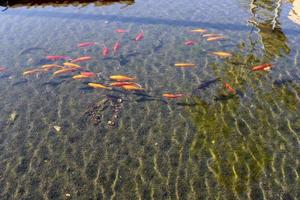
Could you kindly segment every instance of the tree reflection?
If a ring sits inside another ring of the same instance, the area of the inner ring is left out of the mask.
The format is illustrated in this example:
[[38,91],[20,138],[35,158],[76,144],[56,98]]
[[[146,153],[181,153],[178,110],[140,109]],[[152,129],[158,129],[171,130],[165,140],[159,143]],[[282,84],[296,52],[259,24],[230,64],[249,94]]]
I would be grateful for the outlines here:
[[267,0],[259,1],[253,0],[250,5],[250,11],[253,17],[249,21],[258,31],[259,36],[260,35],[261,39],[265,52],[265,60],[271,62],[274,58],[279,57],[290,53],[290,49],[288,45],[288,41],[287,38],[283,32],[280,25],[279,18],[281,11],[281,6],[282,0]]
[[[267,72],[261,73],[249,73],[250,67],[262,63],[274,61],[275,57],[280,57],[290,52],[287,42],[287,38],[281,30],[278,18],[281,11],[280,2],[266,1],[253,1],[251,5],[252,17],[251,21],[257,30],[261,40],[254,39],[254,33],[249,34],[249,40],[239,45],[239,50],[233,57],[222,62],[215,62],[211,64],[215,77],[221,77],[223,81],[231,81],[230,84],[235,88],[246,93],[246,98],[237,97],[217,102],[213,101],[209,102],[196,96],[192,101],[196,106],[190,108],[189,112],[198,132],[193,141],[190,150],[191,155],[200,160],[206,160],[206,170],[213,175],[219,187],[223,188],[227,191],[224,195],[229,199],[246,198],[261,199],[266,198],[270,200],[271,196],[265,196],[265,188],[261,186],[262,182],[266,183],[272,191],[278,184],[275,179],[281,169],[273,166],[275,155],[289,156],[286,150],[293,139],[299,140],[299,138],[290,136],[294,129],[300,131],[300,125],[297,119],[300,104],[297,96],[300,92],[300,87],[296,84],[285,85],[280,87],[275,87],[269,78]],[[263,56],[258,55],[256,45],[263,45]],[[296,150],[300,147],[290,148],[290,151],[299,155]],[[222,94],[224,89],[220,86],[216,94]],[[293,188],[295,186],[287,185],[287,187]],[[287,167],[291,163],[285,163]]]

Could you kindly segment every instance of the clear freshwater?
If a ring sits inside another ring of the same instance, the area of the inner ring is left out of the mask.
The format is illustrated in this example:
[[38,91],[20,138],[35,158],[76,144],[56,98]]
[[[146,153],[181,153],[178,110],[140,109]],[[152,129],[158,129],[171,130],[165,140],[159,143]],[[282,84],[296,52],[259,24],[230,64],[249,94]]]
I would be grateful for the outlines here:
[[[101,7],[90,4],[86,6],[42,7],[15,7],[0,13],[0,66],[6,68],[0,74],[0,199],[34,200],[45,199],[127,199],[215,199],[292,200],[300,199],[300,103],[300,25],[290,19],[289,14],[297,17],[296,2],[269,0],[252,1],[248,0],[137,0],[133,5],[115,4]],[[47,55],[62,55],[71,57],[92,56],[92,61],[79,63],[85,70],[97,73],[95,78],[74,81],[71,76],[80,73],[76,71],[62,76],[52,76],[53,71],[23,76],[24,71],[53,63],[63,65],[63,60],[53,62],[46,59]],[[87,82],[95,82],[109,86],[109,76],[118,74],[132,76],[146,90],[139,92],[120,90],[93,89],[87,86]],[[222,34],[226,39],[208,42],[202,33],[191,33],[190,30],[202,28],[209,33]],[[252,67],[271,62],[271,70],[252,72]],[[163,97],[164,92],[185,94],[184,98],[170,99]],[[173,65],[182,62],[193,62],[197,67],[179,68]],[[232,57],[224,58],[211,55],[216,51],[230,52]],[[77,44],[84,42],[97,42],[95,46],[78,49]],[[110,48],[110,55],[106,59],[102,55],[103,44]],[[218,79],[204,89],[197,89],[204,81]],[[111,52],[116,41],[120,41],[121,47],[115,55]],[[233,95],[223,86],[226,81],[237,92]],[[137,42],[133,40],[142,29],[145,35],[143,39]],[[192,47],[183,44],[188,40],[197,41]],[[122,34],[116,33],[115,29],[124,29],[129,32]]]

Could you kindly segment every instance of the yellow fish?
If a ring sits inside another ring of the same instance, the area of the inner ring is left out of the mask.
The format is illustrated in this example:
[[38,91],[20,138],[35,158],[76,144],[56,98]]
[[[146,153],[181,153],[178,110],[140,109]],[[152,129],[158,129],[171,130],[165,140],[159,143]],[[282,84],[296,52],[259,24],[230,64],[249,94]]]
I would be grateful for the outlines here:
[[194,29],[190,31],[192,32],[199,33],[204,33],[208,31],[204,29]]
[[111,90],[111,88],[98,83],[88,83],[88,87],[89,86],[96,89],[106,89]]
[[218,36],[214,37],[211,37],[207,38],[207,41],[213,41],[220,40],[226,38],[223,36]]
[[71,78],[76,79],[81,79],[90,78],[88,76],[84,75],[79,74],[81,75],[76,75]]
[[62,74],[72,72],[76,70],[72,68],[63,68],[63,69],[56,71],[53,73],[54,76]]
[[175,66],[178,67],[195,67],[196,65],[192,63],[176,63]]
[[137,78],[131,77],[130,77],[122,75],[112,75],[114,76],[110,76],[111,81],[112,80],[119,81],[132,81],[136,79]]
[[205,34],[201,37],[220,37],[222,35],[211,33],[209,34]]
[[44,65],[40,68],[42,69],[51,70],[49,69],[60,68],[64,68],[62,66],[54,64],[46,64],[48,65]]
[[78,69],[82,67],[78,65],[73,63],[67,62],[66,61],[63,65],[67,67]]
[[132,85],[124,85],[120,87],[126,90],[144,90],[144,89],[138,86]]
[[42,69],[31,69],[33,70],[28,70],[23,72],[23,74],[24,76],[29,75],[35,74],[41,72],[45,72],[48,70]]
[[226,58],[226,57],[230,57],[233,55],[231,53],[219,51],[217,52],[212,52],[211,54],[221,57]]

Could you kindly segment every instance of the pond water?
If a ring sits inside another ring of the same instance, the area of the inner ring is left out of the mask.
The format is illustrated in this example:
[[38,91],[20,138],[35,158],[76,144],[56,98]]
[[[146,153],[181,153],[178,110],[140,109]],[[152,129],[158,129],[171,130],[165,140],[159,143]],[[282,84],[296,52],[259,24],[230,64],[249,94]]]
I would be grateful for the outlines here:
[[[0,14],[0,107],[0,199],[201,199],[300,199],[300,78],[299,57],[300,29],[295,2],[266,0],[260,1],[232,0],[183,0],[177,1],[137,0],[133,5],[114,4],[102,7],[91,4],[83,7],[70,5],[63,7],[22,7],[10,8]],[[63,65],[67,60],[90,55],[91,60],[78,63],[82,68],[60,75],[52,75],[59,69],[40,70],[45,64]],[[136,85],[129,86],[142,89],[134,91],[123,88],[110,87],[112,75],[123,75],[135,78]],[[94,72],[96,76],[80,80],[71,78],[83,71]],[[46,58],[51,55],[69,56],[65,59],[52,61]],[[269,64],[270,70],[252,71],[253,67]],[[101,83],[107,89],[93,89],[87,83]],[[193,63],[195,67],[175,67],[176,63]],[[218,34],[225,38],[209,39],[205,34]],[[174,99],[163,97],[165,93],[178,94]],[[109,48],[109,55],[102,56],[103,47]],[[77,48],[84,42],[92,42],[86,47]],[[190,32],[195,29],[204,29],[208,32]],[[35,69],[29,76],[22,73]],[[121,29],[126,33],[117,33],[116,29]],[[113,49],[118,40],[120,47]],[[216,56],[212,52],[221,52]]]

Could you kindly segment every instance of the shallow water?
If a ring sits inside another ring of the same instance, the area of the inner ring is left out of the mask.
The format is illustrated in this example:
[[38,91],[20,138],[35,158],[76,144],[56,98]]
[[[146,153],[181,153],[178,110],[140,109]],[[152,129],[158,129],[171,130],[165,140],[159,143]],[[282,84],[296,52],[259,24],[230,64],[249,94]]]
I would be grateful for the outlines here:
[[[300,81],[299,58],[300,26],[287,18],[293,5],[287,2],[262,1],[258,3],[241,0],[207,1],[192,0],[172,1],[138,0],[135,4],[125,7],[119,4],[97,8],[93,4],[83,7],[10,8],[1,14],[0,33],[0,65],[9,68],[0,74],[0,199],[285,199],[300,199],[300,113]],[[145,88],[145,94],[120,91],[92,90],[87,87],[87,81],[72,80],[70,76],[53,77],[50,72],[26,77],[21,74],[27,69],[36,68],[50,62],[45,59],[45,55],[67,55],[73,58],[85,55],[93,56],[93,60],[82,64],[85,69],[98,73],[98,77],[90,80],[108,85],[110,75],[121,74],[137,77],[137,81]],[[205,28],[211,33],[223,34],[227,39],[209,43],[198,33],[189,33],[194,28]],[[84,112],[99,101],[106,108],[98,111],[102,121],[96,125]],[[122,44],[120,51],[109,59],[102,59],[102,43],[111,48],[118,39]],[[270,72],[251,72],[252,66],[271,62],[274,66]],[[186,98],[175,100],[163,99],[162,94],[166,92],[187,94]],[[178,69],[173,65],[179,62],[192,62],[198,65],[194,68]],[[212,51],[232,52],[233,56],[226,59],[211,56]],[[86,41],[99,42],[97,46],[81,49],[75,47],[78,43]],[[196,89],[201,83],[216,78],[221,79],[203,90]],[[238,91],[238,95],[229,95],[223,85],[225,81]],[[107,95],[114,95],[124,100],[121,104],[111,100],[104,105]],[[142,29],[145,33],[145,38],[137,43],[132,40]],[[113,31],[120,28],[130,31],[122,37]],[[195,40],[200,42],[193,46],[186,46],[182,43],[187,40]],[[107,121],[115,121],[115,126],[109,126]],[[56,131],[53,126],[60,126],[62,131]]]

